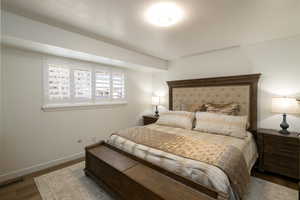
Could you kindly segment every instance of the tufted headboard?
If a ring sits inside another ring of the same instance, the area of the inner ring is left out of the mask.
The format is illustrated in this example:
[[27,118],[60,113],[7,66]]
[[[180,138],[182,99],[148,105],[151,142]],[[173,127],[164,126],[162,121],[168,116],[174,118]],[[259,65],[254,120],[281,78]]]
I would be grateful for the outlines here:
[[251,74],[249,75],[245,75],[199,79],[184,80],[168,81],[169,91],[169,110],[181,110],[183,104],[199,104],[199,105],[207,103],[219,103],[223,104],[228,103],[235,103],[239,104],[240,108],[239,115],[247,115],[249,119],[250,126],[249,131],[257,131],[257,93],[258,81],[261,74]]

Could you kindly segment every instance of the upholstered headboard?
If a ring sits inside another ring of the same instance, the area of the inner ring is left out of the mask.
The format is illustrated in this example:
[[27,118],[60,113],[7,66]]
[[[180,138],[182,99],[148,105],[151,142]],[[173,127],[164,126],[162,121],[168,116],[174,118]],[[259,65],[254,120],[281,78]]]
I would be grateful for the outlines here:
[[169,91],[169,110],[182,110],[182,105],[191,104],[195,104],[216,103],[218,104],[235,103],[239,104],[240,108],[239,115],[247,115],[249,118],[250,127],[249,130],[256,131],[257,127],[257,91],[258,81],[261,74],[253,74],[249,75],[234,76],[224,77],[210,78],[198,79],[186,80],[168,81]]

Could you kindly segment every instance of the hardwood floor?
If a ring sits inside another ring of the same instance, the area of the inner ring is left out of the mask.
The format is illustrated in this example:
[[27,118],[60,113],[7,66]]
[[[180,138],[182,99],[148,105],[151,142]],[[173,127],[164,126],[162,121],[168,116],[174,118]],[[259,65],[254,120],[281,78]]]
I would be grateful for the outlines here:
[[[34,181],[34,177],[49,173],[56,170],[61,169],[80,162],[84,160],[84,158],[82,158],[62,164],[37,172],[28,175],[23,177],[23,181],[15,183],[0,187],[0,199],[3,200],[42,200],[42,199]],[[297,182],[298,181],[287,178],[269,173],[262,173],[255,171],[254,170],[253,175],[253,176],[272,182],[281,185],[294,189],[298,190],[298,187]]]
[[298,190],[299,188],[298,184],[299,180],[297,180],[279,175],[267,172],[262,173],[255,170],[254,170],[252,174],[252,176],[263,179],[267,181],[272,182],[276,184],[280,185],[293,189]]
[[0,199],[3,200],[42,200],[42,199],[34,181],[34,177],[37,177],[51,172],[60,169],[73,165],[80,162],[84,160],[84,158],[80,158],[73,161],[67,162],[47,169],[43,170],[27,175],[23,177],[23,181],[18,182],[7,185],[1,186],[0,189]]

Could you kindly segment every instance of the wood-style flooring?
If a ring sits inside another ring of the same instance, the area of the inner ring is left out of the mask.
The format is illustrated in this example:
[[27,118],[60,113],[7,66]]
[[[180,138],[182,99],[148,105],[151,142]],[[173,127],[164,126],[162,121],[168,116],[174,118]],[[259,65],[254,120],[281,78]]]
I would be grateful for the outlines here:
[[50,168],[43,170],[24,176],[22,181],[6,185],[0,187],[0,200],[42,200],[41,196],[36,186],[34,181],[34,177],[37,177],[51,172],[60,169],[73,165],[80,162],[84,160],[84,158],[80,158],[75,160],[64,163]]
[[[84,158],[81,158],[76,160],[68,162],[37,172],[28,175],[23,177],[23,181],[10,184],[9,184],[5,186],[0,186],[0,199],[3,200],[42,200],[42,199],[34,181],[34,177],[36,177],[56,170],[61,169],[80,162],[84,160]],[[281,185],[294,189],[298,189],[297,181],[283,177],[272,174],[264,173],[262,173],[254,171],[253,176]]]

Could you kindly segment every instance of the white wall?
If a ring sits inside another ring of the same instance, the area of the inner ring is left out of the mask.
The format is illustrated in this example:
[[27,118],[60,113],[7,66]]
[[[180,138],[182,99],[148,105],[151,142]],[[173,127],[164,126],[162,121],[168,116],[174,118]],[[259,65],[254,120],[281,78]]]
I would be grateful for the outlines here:
[[[38,169],[41,163],[44,168],[46,163],[55,164],[54,160],[65,158],[69,159],[81,156],[85,146],[93,142],[94,136],[98,140],[106,138],[112,132],[119,129],[136,125],[141,123],[141,115],[152,107],[150,106],[152,87],[152,78],[148,73],[127,70],[128,78],[127,86],[128,104],[124,105],[105,106],[97,109],[81,110],[46,112],[41,111],[43,90],[42,85],[42,59],[45,55],[13,48],[5,47],[2,50],[3,66],[4,100],[4,154],[5,154],[3,170],[0,175],[0,180],[4,179],[27,172]],[[76,143],[80,138],[83,143]]]
[[[199,78],[221,76],[255,73],[262,73],[262,77],[259,86],[259,127],[278,129],[281,121],[281,116],[272,114],[270,110],[271,101],[271,97],[276,96],[300,96],[300,36],[294,38],[273,40],[256,44],[239,47],[185,58],[178,59],[171,62],[167,74],[163,73],[155,73],[153,76],[153,90],[162,93],[167,93],[167,86],[165,82],[167,80]],[[299,116],[288,115],[288,120],[291,126],[290,130],[300,131],[300,120]]]

